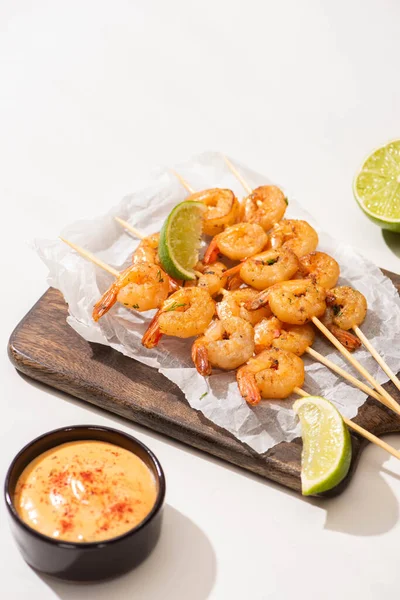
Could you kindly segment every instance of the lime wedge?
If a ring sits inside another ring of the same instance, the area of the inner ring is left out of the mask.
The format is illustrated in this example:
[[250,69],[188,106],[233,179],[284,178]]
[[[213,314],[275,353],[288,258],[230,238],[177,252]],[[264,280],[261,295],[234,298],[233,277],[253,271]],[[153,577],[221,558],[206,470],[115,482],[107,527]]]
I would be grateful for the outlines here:
[[364,162],[353,183],[353,190],[356,199],[364,213],[374,222],[384,229],[400,232],[400,140],[395,140],[375,150]]
[[309,396],[296,401],[293,406],[294,411],[299,417],[301,422],[303,443],[301,477],[303,495],[318,494],[333,488],[341,482],[348,472],[351,460],[351,442],[349,432],[340,414],[331,402],[321,397]]
[[172,277],[176,279],[187,280],[192,280],[196,278],[193,268],[198,261],[202,230],[203,226],[203,216],[207,209],[205,205],[196,201],[184,201],[176,206],[171,212],[164,223],[160,233],[158,252],[161,264],[167,273]]

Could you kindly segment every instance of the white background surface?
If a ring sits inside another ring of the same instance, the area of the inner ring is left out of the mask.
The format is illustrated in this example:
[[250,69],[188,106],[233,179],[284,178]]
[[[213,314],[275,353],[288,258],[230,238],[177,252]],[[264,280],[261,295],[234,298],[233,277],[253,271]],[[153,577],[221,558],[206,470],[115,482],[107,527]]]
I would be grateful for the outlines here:
[[[0,9],[0,195],[2,208],[0,261],[2,270],[0,330],[2,353],[1,479],[13,455],[34,436],[57,426],[80,423],[105,423],[127,430],[151,446],[166,468],[168,492],[163,535],[155,553],[138,570],[112,583],[81,587],[41,579],[26,566],[12,541],[1,502],[0,571],[0,598],[33,600],[120,599],[162,600],[326,598],[398,599],[400,580],[398,566],[400,465],[375,447],[365,450],[353,481],[342,497],[329,501],[304,500],[289,492],[138,427],[35,385],[18,375],[6,358],[6,344],[12,329],[46,288],[44,268],[25,243],[34,236],[55,237],[66,222],[105,211],[125,194],[139,187],[154,166],[171,164],[206,149],[221,150],[281,183],[337,238],[350,242],[381,266],[399,271],[400,237],[383,233],[366,219],[354,203],[351,190],[352,176],[366,154],[375,146],[400,135],[400,80],[398,75],[400,4],[394,0],[341,1],[227,1],[96,0],[42,1],[1,0]],[[400,438],[392,435],[388,440],[399,449]]]

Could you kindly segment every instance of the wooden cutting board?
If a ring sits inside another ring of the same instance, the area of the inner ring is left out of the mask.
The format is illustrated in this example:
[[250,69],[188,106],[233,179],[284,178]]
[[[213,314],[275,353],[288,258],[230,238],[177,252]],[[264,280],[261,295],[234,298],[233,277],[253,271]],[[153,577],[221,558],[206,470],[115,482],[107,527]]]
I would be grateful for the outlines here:
[[[175,439],[299,492],[301,488],[300,479],[301,439],[280,443],[263,455],[257,454],[230,434],[209,421],[200,413],[190,407],[178,387],[151,368],[129,358],[106,346],[88,343],[66,324],[67,306],[58,290],[50,288],[33,307],[12,333],[9,343],[9,357],[18,370],[32,378]],[[400,431],[400,417],[373,399],[369,398],[360,409],[355,421],[378,436],[387,433]],[[348,477],[327,495],[335,495],[343,491],[352,476],[365,441],[352,433],[353,459]],[[400,394],[391,382],[384,387],[400,402]],[[386,272],[396,286],[400,291],[400,276]],[[54,397],[54,402],[58,402],[60,398]]]

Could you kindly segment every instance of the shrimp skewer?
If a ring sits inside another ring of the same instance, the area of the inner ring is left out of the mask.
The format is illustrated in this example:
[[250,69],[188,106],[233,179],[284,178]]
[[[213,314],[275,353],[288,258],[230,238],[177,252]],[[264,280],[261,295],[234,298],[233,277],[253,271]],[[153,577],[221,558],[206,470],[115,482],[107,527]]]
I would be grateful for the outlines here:
[[271,248],[286,248],[291,250],[300,258],[316,250],[319,240],[317,232],[304,220],[288,219],[285,219],[275,224],[270,233],[270,242]]
[[311,280],[292,280],[284,282],[278,283],[258,294],[252,299],[247,302],[245,306],[249,311],[257,309],[268,304],[272,312],[280,321],[293,325],[303,325],[313,317],[323,315],[326,309],[326,290]]
[[266,317],[271,316],[271,312],[269,306],[263,306],[255,310],[249,311],[245,305],[257,296],[257,291],[250,288],[242,288],[232,291],[222,290],[223,297],[221,301],[217,303],[216,309],[218,317],[222,320],[231,318],[232,317],[239,317],[247,321],[253,326]]
[[157,345],[163,334],[176,337],[185,338],[193,337],[202,334],[206,329],[210,323],[215,313],[215,303],[207,291],[197,287],[190,287],[188,288],[183,288],[172,294],[162,305],[150,324],[142,339],[142,344],[148,348],[152,348]]
[[[275,316],[282,322],[297,325],[301,325],[311,320],[321,331],[377,391],[381,397],[380,401],[400,415],[400,406],[363,366],[349,352],[341,343],[318,318],[324,313],[326,305],[325,300],[327,294],[331,293],[310,280],[292,280],[277,284],[246,302],[245,307],[250,310],[259,308],[267,303]],[[360,307],[357,317],[362,316],[363,312]],[[344,319],[343,324],[347,324]]]
[[234,224],[239,220],[241,209],[240,204],[233,192],[229,189],[213,188],[192,194],[186,200],[201,202],[208,208],[203,219],[203,234],[213,236],[224,231],[225,228]]
[[207,208],[203,221],[203,233],[212,236],[222,232],[225,228],[236,223],[239,219],[241,211],[241,206],[237,198],[231,190],[222,188],[213,188],[197,192],[192,188],[180,174],[173,170],[171,170],[185,188],[189,191],[190,195],[186,200],[191,201],[197,201],[203,203]]
[[202,271],[195,271],[198,278],[197,283],[197,287],[207,290],[210,294],[212,296],[219,294],[222,288],[224,288],[227,282],[227,277],[225,274],[227,270],[226,266],[220,262],[216,262],[210,265],[206,265]]
[[[274,249],[282,247],[290,249],[300,258],[305,255],[316,250],[318,243],[318,234],[307,222],[300,220],[291,220],[283,219],[287,204],[287,200],[279,188],[272,186],[262,186],[253,190],[252,189],[225,155],[224,160],[231,171],[238,179],[246,190],[251,195],[244,201],[244,221],[254,222],[258,222],[268,230],[272,227],[270,234],[270,246]],[[268,198],[267,205],[267,210],[264,209],[260,196],[265,196]],[[255,217],[257,204],[258,206],[258,218]],[[272,217],[268,220],[268,211]]]
[[[273,349],[265,351],[256,357],[251,359],[237,371],[237,379],[240,391],[245,400],[251,405],[257,405],[263,396],[273,399],[285,399],[292,393],[305,397],[310,395],[301,388],[304,380],[304,367],[300,358],[293,354],[282,350]],[[343,420],[347,426],[368,440],[374,443],[400,460],[400,452],[378,438],[357,424],[342,415]]]
[[[389,403],[391,408],[400,415],[399,406],[395,401],[369,373],[364,369],[360,363],[350,355],[348,351],[341,343],[337,341],[333,334],[323,324],[315,315],[312,319],[312,321],[349,361],[373,386]],[[385,362],[359,328],[357,323],[351,327],[361,341],[399,390],[400,390],[400,381],[397,377]],[[250,192],[251,188],[241,175],[228,159],[224,155],[224,159],[228,167],[243,185],[246,191]],[[316,248],[318,242],[318,238],[315,247],[308,252],[313,252]],[[271,236],[273,241],[275,236]]]
[[243,204],[243,222],[256,223],[262,226],[265,231],[269,231],[272,227],[282,219],[287,209],[288,202],[284,194],[277,186],[269,185],[264,185],[253,190],[251,194],[244,199]]
[[139,312],[157,308],[168,297],[168,278],[161,268],[150,263],[140,263],[132,265],[120,273],[96,257],[90,252],[71,242],[63,238],[59,238],[64,242],[84,257],[116,277],[116,280],[107,290],[96,304],[93,310],[93,319],[97,321],[118,301],[122,304]]
[[276,284],[258,294],[246,304],[246,308],[253,310],[268,304],[275,316],[279,318],[282,322],[294,325],[302,325],[314,317],[322,317],[325,325],[345,347],[352,351],[359,347],[359,340],[352,334],[347,331],[344,326],[340,327],[340,323],[345,322],[340,316],[337,309],[336,313],[341,320],[334,323],[335,311],[331,306],[326,306],[328,302],[334,302],[333,290],[328,291],[316,282],[313,277],[309,279],[296,279]]
[[106,291],[95,305],[93,311],[93,319],[97,321],[108,312],[117,301],[129,308],[134,309],[140,312],[158,308],[168,296],[169,290],[169,284],[167,274],[158,266],[151,263],[142,262],[132,265],[120,273],[117,278]]
[[242,177],[232,164],[227,157],[223,156],[226,163],[229,168],[241,183],[249,195],[242,202],[243,209],[242,222],[256,223],[262,226],[266,232],[274,225],[282,219],[286,210],[288,203],[287,199],[283,193],[277,186],[271,185],[265,185],[257,187],[253,190]]
[[299,261],[296,255],[292,251],[281,248],[276,250],[268,250],[252,257],[235,266],[228,271],[228,275],[238,274],[245,284],[259,290],[264,290],[278,282],[289,280],[297,272],[300,267]]
[[326,297],[327,309],[321,320],[322,322],[349,351],[353,351],[357,349],[361,346],[360,340],[353,334],[349,332],[349,329],[360,324],[364,321],[367,310],[367,305],[365,297],[359,292],[347,286],[340,286],[329,290]]
[[299,279],[305,279],[310,278],[326,289],[332,289],[336,284],[340,274],[340,267],[336,260],[327,254],[322,252],[316,252],[314,251],[304,256],[299,259]]
[[[159,236],[159,232],[148,236],[143,235],[140,231],[119,217],[115,217],[116,221],[135,236],[140,238],[141,242],[134,252],[132,258],[132,263],[144,262],[144,261],[159,264],[158,252]],[[206,266],[198,262],[196,274],[198,278],[197,285],[209,291],[211,295],[216,295],[227,283],[228,276],[224,276],[224,271],[226,271],[226,266],[222,263],[216,262]],[[179,283],[168,275],[169,279],[169,292],[176,292],[180,287]],[[241,281],[237,280],[231,276],[229,284],[232,289],[237,285],[239,288]],[[190,287],[196,284],[195,282],[186,283],[186,287]],[[202,269],[201,273],[198,269]]]
[[[127,222],[117,217],[114,218],[120,225],[133,234],[133,235],[141,240],[138,246],[133,253],[132,258],[132,263],[136,264],[140,262],[144,262],[153,263],[159,265],[160,261],[158,255],[159,233],[156,233],[146,236],[133,226]],[[179,283],[170,276],[165,274],[169,281],[169,292],[177,291],[180,287]]]
[[291,352],[301,357],[313,343],[315,338],[315,332],[311,324],[299,325],[289,325],[282,322],[274,316],[270,316],[255,324],[254,329],[255,351],[257,355],[264,350],[273,347]]
[[288,397],[295,387],[299,387],[303,386],[305,374],[303,361],[293,353],[275,348],[271,348],[262,352],[255,357],[249,359],[247,363],[237,371],[237,381],[240,392],[246,402],[253,406],[258,404],[262,398],[273,399],[284,399]]
[[311,347],[315,337],[314,329],[311,324],[302,325],[298,326],[285,324],[275,317],[265,318],[254,326],[255,351],[257,354],[266,349],[272,346],[281,349],[292,352],[298,356],[302,356],[305,352],[313,358],[331,370],[368,395],[387,406],[386,400],[373,389],[316,351]]
[[212,366],[225,370],[230,370],[235,369],[246,362],[253,355],[254,349],[254,334],[253,327],[246,321],[238,317],[233,317],[221,321],[218,319],[213,321],[206,330],[203,336],[199,337],[194,343],[192,347],[192,358],[198,372],[203,376],[210,375],[212,371]]
[[223,232],[213,237],[203,259],[205,264],[216,261],[220,253],[232,260],[239,261],[255,255],[263,250],[268,241],[268,236],[259,224],[252,223],[239,223],[226,228]]
[[331,321],[327,323],[323,320],[329,330],[340,340],[340,336],[332,329],[339,327],[346,334],[348,334],[348,329],[352,329],[358,337],[358,346],[362,342],[367,349],[396,386],[400,390],[400,381],[359,328],[359,325],[364,321],[367,310],[367,303],[365,297],[359,292],[347,286],[341,286],[331,290],[328,294],[327,299],[329,314],[328,319]]
[[[245,400],[251,405],[257,405],[263,396],[273,399],[285,399],[292,393],[305,397],[310,395],[301,388],[304,381],[304,367],[300,358],[294,354],[281,350],[273,349],[265,351],[256,357],[251,359],[237,371],[237,379],[240,391]],[[398,459],[400,459],[400,452],[357,424],[342,415],[344,423],[351,429],[368,440],[377,445]]]

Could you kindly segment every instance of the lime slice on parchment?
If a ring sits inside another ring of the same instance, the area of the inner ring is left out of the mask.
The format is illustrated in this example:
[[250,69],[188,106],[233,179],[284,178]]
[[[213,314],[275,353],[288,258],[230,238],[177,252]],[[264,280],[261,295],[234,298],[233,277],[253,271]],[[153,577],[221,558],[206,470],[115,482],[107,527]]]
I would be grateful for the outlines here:
[[299,416],[301,424],[303,444],[301,476],[303,495],[319,494],[331,489],[340,483],[348,473],[351,460],[351,442],[349,432],[340,414],[331,402],[321,397],[309,396],[297,400],[293,406],[295,413]]
[[171,212],[164,223],[160,233],[158,252],[161,263],[166,272],[172,277],[176,279],[187,280],[192,280],[196,278],[193,268],[198,261],[204,214],[207,209],[205,205],[196,201],[184,201],[176,206]]
[[364,213],[374,222],[384,229],[400,232],[400,140],[395,140],[375,150],[364,162],[353,183],[353,190],[356,199]]

